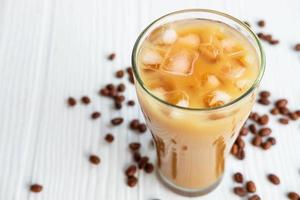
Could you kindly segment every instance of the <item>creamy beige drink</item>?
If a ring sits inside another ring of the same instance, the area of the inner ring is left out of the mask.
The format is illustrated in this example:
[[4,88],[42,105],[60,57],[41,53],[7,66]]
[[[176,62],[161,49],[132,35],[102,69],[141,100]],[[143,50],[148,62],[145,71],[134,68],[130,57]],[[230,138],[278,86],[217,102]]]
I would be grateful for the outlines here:
[[254,103],[256,92],[253,86],[261,72],[261,60],[256,48],[245,36],[232,27],[219,21],[192,18],[173,21],[158,26],[148,33],[140,43],[135,53],[135,71],[137,94],[148,126],[151,131],[156,145],[158,170],[164,181],[174,188],[183,192],[199,194],[204,193],[214,188],[221,178],[224,172],[225,159],[242,125],[248,116]]

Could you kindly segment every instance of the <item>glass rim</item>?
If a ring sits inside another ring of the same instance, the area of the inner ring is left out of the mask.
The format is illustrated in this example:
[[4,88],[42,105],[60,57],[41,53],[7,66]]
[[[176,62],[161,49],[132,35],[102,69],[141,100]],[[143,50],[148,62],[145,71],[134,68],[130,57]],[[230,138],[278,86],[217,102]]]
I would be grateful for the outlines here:
[[[131,57],[133,72],[135,76],[138,83],[146,93],[156,100],[168,106],[184,110],[197,111],[208,111],[219,110],[230,106],[240,101],[250,94],[254,90],[257,88],[262,78],[265,71],[265,66],[266,62],[265,58],[265,54],[260,41],[256,34],[250,29],[250,27],[240,20],[228,14],[219,11],[208,9],[183,9],[185,10],[180,10],[169,13],[158,18],[149,24],[139,35],[134,45]],[[160,98],[153,94],[150,90],[146,88],[142,80],[138,71],[137,66],[136,60],[138,51],[138,47],[141,42],[142,37],[146,34],[148,30],[161,20],[167,17],[183,13],[188,13],[191,12],[195,12],[210,13],[218,15],[229,19],[235,22],[247,30],[250,35],[254,38],[259,50],[260,61],[260,65],[259,72],[255,80],[250,88],[237,98],[230,102],[226,104],[220,106],[204,108],[196,108],[198,107],[192,108],[179,106],[168,102]]]

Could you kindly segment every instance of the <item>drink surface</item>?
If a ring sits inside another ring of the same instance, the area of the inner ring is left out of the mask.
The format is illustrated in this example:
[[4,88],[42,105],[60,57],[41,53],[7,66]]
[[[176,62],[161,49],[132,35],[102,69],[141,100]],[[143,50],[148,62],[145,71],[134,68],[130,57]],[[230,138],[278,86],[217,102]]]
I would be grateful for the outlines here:
[[226,104],[244,94],[252,85],[258,75],[259,67],[258,57],[254,48],[247,38],[233,28],[223,23],[210,20],[194,19],[192,20],[183,20],[177,21],[167,24],[155,29],[145,40],[141,46],[137,61],[141,78],[146,88],[151,91],[154,95],[174,105],[193,108],[204,108],[220,106]]

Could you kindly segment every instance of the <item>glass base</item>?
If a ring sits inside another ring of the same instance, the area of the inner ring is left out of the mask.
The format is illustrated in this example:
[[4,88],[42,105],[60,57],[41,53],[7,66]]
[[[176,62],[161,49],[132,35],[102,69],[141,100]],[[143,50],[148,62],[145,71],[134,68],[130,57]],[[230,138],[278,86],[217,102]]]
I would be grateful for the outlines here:
[[156,173],[159,179],[163,184],[165,186],[169,189],[178,194],[184,196],[190,197],[194,197],[201,196],[207,194],[217,188],[217,187],[220,183],[222,180],[223,176],[222,176],[214,183],[206,188],[198,189],[191,189],[183,188],[174,184],[163,175],[159,169],[158,168],[157,173]]

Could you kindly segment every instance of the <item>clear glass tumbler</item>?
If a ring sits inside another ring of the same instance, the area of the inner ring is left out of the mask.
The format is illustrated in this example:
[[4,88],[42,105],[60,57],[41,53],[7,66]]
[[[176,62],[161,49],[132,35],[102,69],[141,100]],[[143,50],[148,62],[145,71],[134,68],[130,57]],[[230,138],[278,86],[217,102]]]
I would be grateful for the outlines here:
[[[258,86],[263,75],[265,67],[265,58],[263,50],[258,38],[246,24],[231,16],[214,10],[198,9],[191,9],[174,12],[166,15],[156,20],[147,27],[139,36],[135,44],[132,55],[132,64],[134,73],[136,90],[140,105],[146,120],[147,125],[151,132],[154,140],[157,154],[157,170],[160,178],[164,184],[174,191],[182,195],[189,196],[197,196],[205,194],[216,188],[220,182],[224,173],[225,161],[234,142],[238,135],[240,129],[247,118],[254,104]],[[244,93],[238,98],[231,102],[222,106],[210,108],[203,108],[199,109],[182,107],[170,104],[156,96],[147,89],[140,76],[137,64],[137,58],[142,43],[151,32],[158,27],[164,24],[183,19],[205,19],[219,21],[228,25],[235,29],[245,36],[253,46],[257,53],[260,69],[255,81],[249,90]]]

